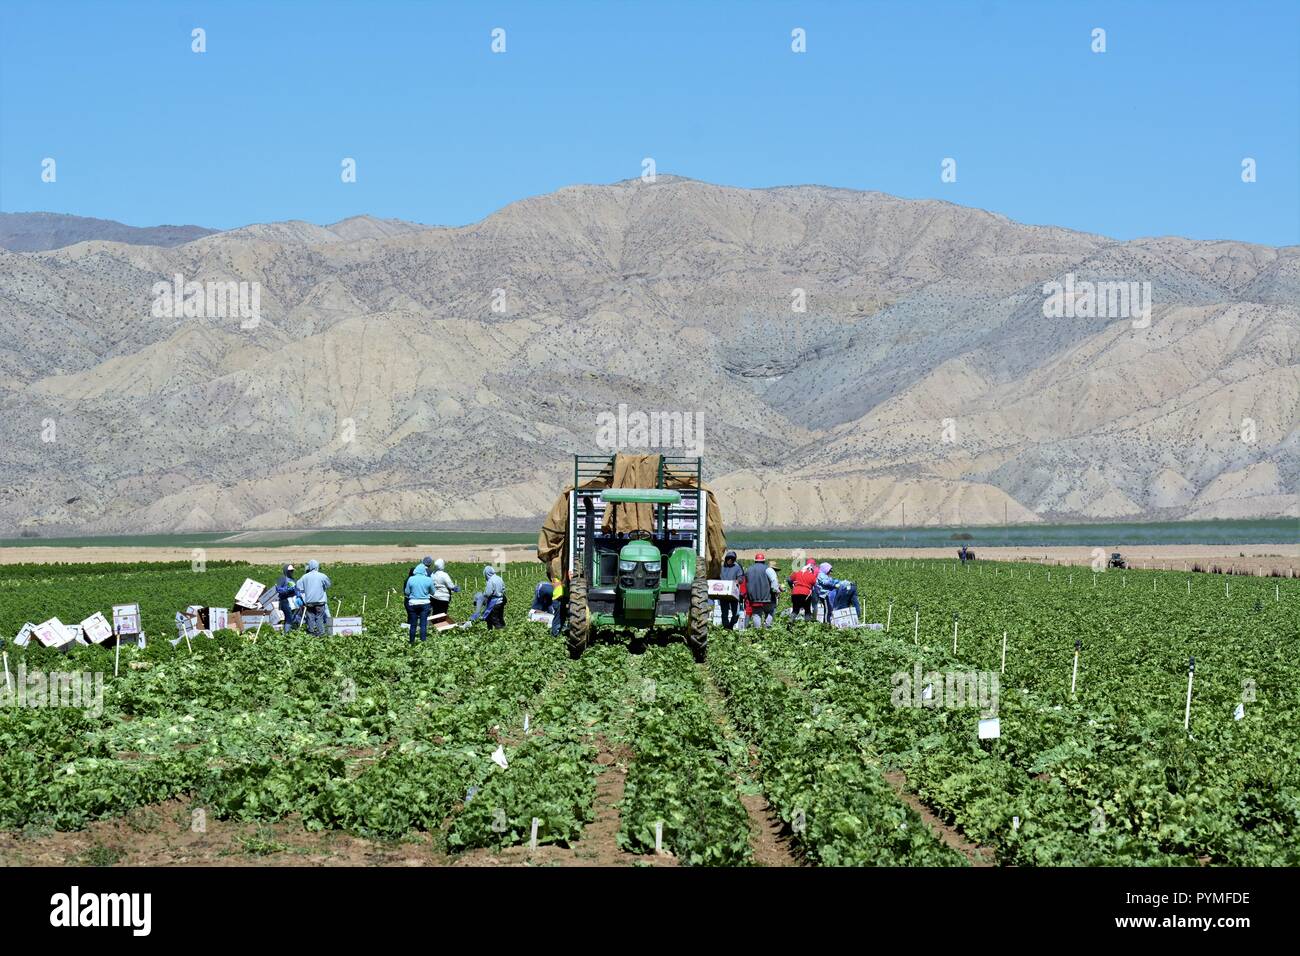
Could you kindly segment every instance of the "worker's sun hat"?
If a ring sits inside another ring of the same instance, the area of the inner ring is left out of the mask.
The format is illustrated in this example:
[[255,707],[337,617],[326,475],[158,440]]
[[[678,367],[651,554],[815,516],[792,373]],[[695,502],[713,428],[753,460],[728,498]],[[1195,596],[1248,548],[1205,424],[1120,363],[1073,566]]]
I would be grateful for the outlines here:
[[754,560],[759,561],[765,561],[765,553],[761,552],[756,552],[754,556]]

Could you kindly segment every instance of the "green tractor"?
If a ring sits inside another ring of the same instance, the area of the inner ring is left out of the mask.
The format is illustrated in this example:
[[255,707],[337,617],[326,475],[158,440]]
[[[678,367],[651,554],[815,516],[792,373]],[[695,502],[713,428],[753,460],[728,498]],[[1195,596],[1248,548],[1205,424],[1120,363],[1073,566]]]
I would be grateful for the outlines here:
[[[578,659],[601,631],[632,630],[636,642],[651,634],[681,634],[697,662],[705,660],[712,605],[708,590],[704,540],[706,497],[698,488],[616,488],[594,489],[577,487],[572,496],[570,519],[570,574],[567,631],[567,644],[571,656]],[[605,506],[622,507],[638,515],[631,530],[615,534],[600,531]],[[658,483],[663,484],[662,465]]]

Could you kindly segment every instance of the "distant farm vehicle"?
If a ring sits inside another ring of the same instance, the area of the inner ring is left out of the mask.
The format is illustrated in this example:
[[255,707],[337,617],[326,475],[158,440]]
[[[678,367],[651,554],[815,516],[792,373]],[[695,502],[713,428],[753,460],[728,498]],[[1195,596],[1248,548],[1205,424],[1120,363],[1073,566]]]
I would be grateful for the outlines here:
[[963,564],[969,561],[974,561],[976,558],[975,552],[967,547],[963,545],[958,552],[959,559]]
[[1127,563],[1121,552],[1113,552],[1110,557],[1108,565],[1109,568],[1126,569],[1127,567]]
[[697,661],[705,660],[712,606],[708,591],[709,566],[720,561],[720,555],[710,554],[709,539],[721,540],[721,524],[709,492],[702,487],[700,459],[618,455],[593,457],[575,456],[574,485],[566,494],[567,509],[562,538],[556,525],[560,503],[553,509],[539,543],[539,558],[555,561],[558,540],[562,542],[561,562],[568,581],[567,644],[571,656],[578,659],[600,632],[632,629],[635,640],[651,633],[681,635]]

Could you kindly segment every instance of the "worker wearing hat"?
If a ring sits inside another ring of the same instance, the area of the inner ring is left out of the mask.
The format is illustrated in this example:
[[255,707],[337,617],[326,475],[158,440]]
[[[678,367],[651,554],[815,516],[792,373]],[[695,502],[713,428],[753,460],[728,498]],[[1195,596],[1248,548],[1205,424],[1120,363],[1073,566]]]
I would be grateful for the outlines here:
[[294,576],[295,569],[292,564],[288,564],[283,567],[283,572],[275,587],[276,593],[279,600],[279,607],[283,617],[283,623],[284,633],[288,633],[297,625],[295,599],[299,597],[299,588]]

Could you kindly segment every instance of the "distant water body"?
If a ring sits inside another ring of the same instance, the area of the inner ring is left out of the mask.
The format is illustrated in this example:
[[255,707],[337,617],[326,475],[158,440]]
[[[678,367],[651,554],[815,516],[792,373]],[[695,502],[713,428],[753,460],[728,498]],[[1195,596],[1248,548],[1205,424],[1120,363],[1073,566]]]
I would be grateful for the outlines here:
[[1078,546],[1116,548],[1144,545],[1225,545],[1272,544],[1295,547],[1300,540],[1300,520],[1293,519],[1236,520],[1129,523],[1056,524],[962,527],[874,528],[855,530],[764,531],[727,531],[728,546],[739,548],[814,547],[840,548],[939,547],[949,546],[1024,547]]

